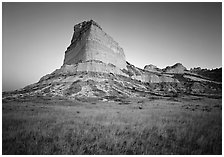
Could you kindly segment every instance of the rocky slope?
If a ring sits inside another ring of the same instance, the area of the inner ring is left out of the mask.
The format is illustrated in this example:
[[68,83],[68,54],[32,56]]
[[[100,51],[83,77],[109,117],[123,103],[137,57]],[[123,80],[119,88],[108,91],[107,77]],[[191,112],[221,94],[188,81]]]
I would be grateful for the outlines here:
[[172,66],[169,66],[164,69],[160,69],[153,65],[148,65],[143,69],[138,68],[131,64],[126,62],[123,50],[109,35],[105,33],[97,23],[91,20],[92,21],[83,22],[75,26],[71,44],[66,51],[65,54],[64,62],[60,69],[57,69],[53,72],[41,78],[39,82],[33,84],[12,92],[7,92],[3,93],[3,101],[14,99],[21,99],[32,96],[33,97],[45,96],[54,97],[62,97],[68,99],[76,99],[82,97],[92,97],[104,100],[111,98],[126,97],[149,97],[153,95],[162,96],[176,96],[184,94],[188,94],[214,96],[215,95],[221,96],[222,84],[221,82],[187,70],[182,64],[178,63]]
[[194,69],[190,69],[190,72],[203,76],[210,79],[214,81],[222,82],[222,68],[218,68],[210,70],[209,69],[193,68]]

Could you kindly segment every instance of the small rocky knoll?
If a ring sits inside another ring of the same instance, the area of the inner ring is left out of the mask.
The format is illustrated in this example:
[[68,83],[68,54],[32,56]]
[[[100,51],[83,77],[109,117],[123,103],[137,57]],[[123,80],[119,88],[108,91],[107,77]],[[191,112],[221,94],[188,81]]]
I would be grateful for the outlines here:
[[180,63],[176,63],[176,64],[172,66],[168,66],[164,69],[163,70],[164,72],[169,73],[183,73],[187,70],[186,67],[185,67]]

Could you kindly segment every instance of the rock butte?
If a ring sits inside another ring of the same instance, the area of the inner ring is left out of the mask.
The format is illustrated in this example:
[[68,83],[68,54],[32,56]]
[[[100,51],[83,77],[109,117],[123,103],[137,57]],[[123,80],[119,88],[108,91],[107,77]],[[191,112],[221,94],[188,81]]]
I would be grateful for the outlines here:
[[[130,64],[128,65],[126,61],[125,55],[123,50],[115,40],[103,31],[99,24],[92,20],[88,21],[85,21],[74,26],[74,31],[70,46],[66,49],[64,61],[61,71],[85,72],[94,72],[111,73],[129,77],[128,73],[125,73],[125,71],[133,71],[131,78],[144,82],[156,83],[163,82],[177,82],[179,81],[167,75],[166,77],[165,75],[161,76],[154,73],[149,73],[142,70]],[[165,71],[168,73],[174,73],[176,72],[181,73],[185,67],[181,66],[176,66],[166,67]],[[152,65],[147,65],[144,69],[150,72],[154,72],[161,73],[162,70]]]
[[[123,50],[116,41],[102,30],[102,29],[95,21],[91,20],[89,21],[85,21],[74,26],[74,31],[70,46],[68,47],[66,51],[63,65],[74,65],[78,64],[77,71],[89,71],[98,72],[100,71],[108,73],[109,71],[113,72],[117,74],[124,74],[118,69],[127,69],[125,55]],[[106,66],[109,64],[111,66]]]
[[[53,72],[44,76],[36,83],[27,86],[21,89],[10,92],[3,93],[3,100],[14,100],[14,98],[21,98],[33,96],[48,96],[53,97],[57,96],[70,99],[75,99],[79,97],[94,97],[106,99],[110,97],[114,98],[119,97],[150,97],[150,95],[169,96],[175,96],[183,94],[216,94],[220,95],[222,89],[221,81],[217,82],[207,77],[211,74],[214,76],[213,71],[206,71],[206,77],[187,70],[182,64],[178,63],[172,66],[168,66],[164,69],[160,69],[153,65],[147,65],[142,69],[136,67],[126,61],[124,51],[114,39],[107,34],[106,34],[98,24],[92,20],[88,21],[85,21],[74,26],[74,31],[70,46],[66,50],[63,64],[60,69],[57,69]],[[220,76],[220,69],[217,76]]]

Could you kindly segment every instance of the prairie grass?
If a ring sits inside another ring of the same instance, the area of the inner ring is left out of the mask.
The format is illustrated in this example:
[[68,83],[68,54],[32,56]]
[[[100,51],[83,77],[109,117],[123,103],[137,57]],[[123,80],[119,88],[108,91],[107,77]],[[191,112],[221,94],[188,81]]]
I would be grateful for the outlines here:
[[[211,99],[205,98],[195,99],[187,97],[188,98],[178,98],[178,101],[169,99],[156,99],[152,100],[148,99],[136,99],[121,100],[129,103],[124,105],[120,102],[103,102],[99,101],[94,103],[88,102],[72,101],[60,100],[62,101],[50,100],[41,101],[36,100],[35,102],[29,101],[20,102],[16,101],[3,103],[2,110],[2,150],[3,154],[108,154],[176,154],[222,154],[222,116],[221,107],[212,107],[215,106],[221,106],[221,99]],[[200,106],[193,111],[182,106],[192,106],[192,104]],[[209,106],[212,108],[209,112],[202,110],[203,106]],[[143,109],[138,109],[140,104]]]

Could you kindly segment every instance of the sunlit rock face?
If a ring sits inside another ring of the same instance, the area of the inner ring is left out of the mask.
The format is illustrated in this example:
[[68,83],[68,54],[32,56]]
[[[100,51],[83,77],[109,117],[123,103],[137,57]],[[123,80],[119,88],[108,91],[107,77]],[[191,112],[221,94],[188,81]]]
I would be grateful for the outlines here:
[[145,70],[152,72],[160,72],[161,70],[154,65],[150,64],[151,65],[147,65],[144,67],[144,71]]
[[126,62],[125,55],[122,48],[121,48],[117,42],[113,40],[114,39],[107,34],[106,34],[98,24],[92,20],[89,21],[80,23],[74,26],[74,31],[70,46],[66,49],[65,56],[63,65],[71,65],[88,61],[100,61],[106,64],[111,64],[120,69],[127,69],[126,66]]
[[175,65],[171,66],[167,66],[164,70],[164,72],[169,73],[183,73],[187,70],[186,67],[185,67],[180,63],[176,63]]
[[155,66],[154,67],[150,69],[149,67],[153,67],[149,65],[149,66],[146,65],[144,69],[145,70],[136,67],[133,65],[129,63],[127,64],[128,72],[129,76],[133,79],[143,82],[152,83],[170,82],[178,83],[179,81],[171,74],[162,74],[161,71],[163,71]]
[[[64,61],[62,66],[51,73],[44,76],[36,83],[27,86],[21,89],[15,91],[3,93],[3,101],[18,99],[22,99],[28,97],[36,97],[45,96],[53,98],[54,97],[62,97],[68,99],[75,99],[81,97],[94,97],[100,99],[106,99],[109,97],[151,97],[151,95],[166,96],[173,96],[182,95],[183,93],[190,94],[199,94],[208,95],[213,94],[222,95],[222,82],[217,82],[217,80],[221,80],[222,70],[216,70],[212,71],[197,69],[193,71],[189,71],[180,63],[160,69],[153,65],[146,65],[143,70],[125,61],[125,56],[122,48],[107,34],[106,34],[98,24],[91,20],[87,22],[83,22],[74,26],[74,31],[70,46],[66,49]],[[197,73],[191,73],[195,71]]]

